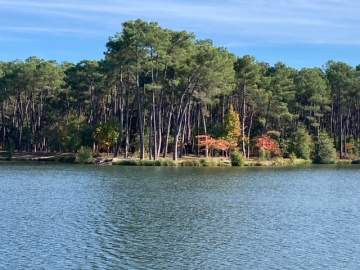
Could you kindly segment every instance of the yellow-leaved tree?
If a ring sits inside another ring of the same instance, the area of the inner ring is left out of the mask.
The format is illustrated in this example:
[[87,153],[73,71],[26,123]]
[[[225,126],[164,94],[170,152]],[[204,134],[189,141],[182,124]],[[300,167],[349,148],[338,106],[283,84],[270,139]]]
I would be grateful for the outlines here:
[[231,105],[225,119],[224,133],[225,133],[224,139],[231,143],[234,147],[238,146],[240,142],[241,138],[241,126],[239,113],[237,113],[234,109],[232,105]]
[[116,143],[118,139],[120,134],[118,130],[118,125],[114,122],[108,122],[106,123],[100,124],[96,129],[94,133],[94,138],[100,147],[102,147],[106,148],[107,152],[108,156],[109,155],[109,151],[112,146]]

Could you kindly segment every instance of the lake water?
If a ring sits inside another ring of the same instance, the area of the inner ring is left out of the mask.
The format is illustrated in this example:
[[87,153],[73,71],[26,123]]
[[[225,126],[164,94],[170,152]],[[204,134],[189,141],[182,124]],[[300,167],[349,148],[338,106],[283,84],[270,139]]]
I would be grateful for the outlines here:
[[25,165],[4,163],[0,167],[0,269],[225,269],[360,269],[360,167],[312,167],[292,169],[276,169],[200,168],[108,167],[62,165]]

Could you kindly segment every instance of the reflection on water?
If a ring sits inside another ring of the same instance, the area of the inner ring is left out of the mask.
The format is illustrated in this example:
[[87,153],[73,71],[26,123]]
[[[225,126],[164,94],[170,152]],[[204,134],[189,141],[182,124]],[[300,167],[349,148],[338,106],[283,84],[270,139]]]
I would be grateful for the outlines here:
[[360,200],[360,167],[341,168],[337,167],[312,167],[300,169],[167,168],[103,167],[59,165],[17,165],[1,164],[0,181],[0,269],[357,269],[360,264],[360,214],[358,209]]

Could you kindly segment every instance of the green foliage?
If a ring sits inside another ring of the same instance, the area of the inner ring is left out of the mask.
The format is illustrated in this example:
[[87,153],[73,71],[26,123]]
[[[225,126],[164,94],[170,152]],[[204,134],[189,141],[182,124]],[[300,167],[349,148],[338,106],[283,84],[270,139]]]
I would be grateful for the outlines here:
[[272,139],[279,142],[280,140],[281,133],[279,131],[273,130],[268,130],[266,134]]
[[307,68],[301,70],[298,74],[295,79],[296,89],[296,99],[297,105],[296,105],[299,109],[304,111],[304,120],[307,125],[310,128],[308,129],[313,131],[313,134],[317,134],[320,127],[320,122],[325,114],[331,110],[330,105],[330,89],[326,80],[325,75],[321,69],[315,68]]
[[[272,165],[277,166],[285,166],[290,165],[288,161],[289,160],[287,160],[282,157],[275,157],[272,161]],[[292,163],[291,159],[290,162]]]
[[75,151],[81,147],[85,145],[88,146],[92,145],[88,143],[86,141],[87,136],[89,132],[88,130],[90,129],[84,118],[85,117],[79,117],[73,116],[66,122],[68,123],[60,127],[61,135],[61,139],[63,146],[65,149],[69,149],[71,151]]
[[78,115],[69,115],[68,119],[62,119],[57,122],[52,123],[47,129],[46,127],[45,133],[49,138],[49,144],[53,151],[59,151],[60,148],[62,151],[75,152],[83,146],[91,147],[93,142],[92,136],[93,130],[88,124],[84,115],[76,116]]
[[75,161],[76,163],[85,164],[90,164],[94,163],[93,153],[91,148],[81,146],[81,147],[76,154]]
[[114,162],[113,161],[113,165],[129,166],[140,166],[140,164],[139,160],[128,159],[126,160],[121,160]]
[[200,166],[205,167],[212,167],[217,166],[218,163],[213,160],[209,159],[201,159],[199,160]]
[[218,122],[214,123],[211,123],[207,129],[207,133],[210,134],[212,134],[212,137],[217,138],[224,138],[225,134],[225,129],[223,124]]
[[313,150],[313,142],[311,137],[304,127],[299,126],[301,127],[298,127],[295,133],[292,137],[290,141],[289,150],[293,153],[299,158],[303,159],[308,160],[311,158],[311,154]]
[[355,142],[355,155],[358,157],[360,157],[360,140],[359,140]]
[[315,147],[315,157],[314,161],[315,163],[324,164],[332,164],[336,162],[336,149],[335,149],[333,141],[326,132],[321,132],[318,140]]
[[224,160],[207,158],[203,158],[201,159],[188,159],[177,162],[168,159],[154,160],[141,160],[137,159],[125,160],[120,160],[112,163],[115,165],[130,166],[172,166],[195,167],[214,167],[227,166],[231,165],[229,164]]
[[[139,152],[143,159],[146,151],[165,156],[172,152],[183,151],[183,154],[198,154],[195,136],[203,133],[214,138],[223,138],[235,145],[242,141],[242,151],[254,155],[257,148],[253,139],[266,134],[278,142],[285,158],[292,152],[301,158],[308,158],[312,149],[309,134],[314,138],[318,137],[320,129],[329,130],[341,157],[356,158],[360,152],[360,132],[358,127],[360,106],[360,69],[341,62],[328,62],[324,70],[317,68],[308,68],[296,70],[281,63],[273,65],[259,62],[251,56],[236,57],[225,49],[216,47],[211,40],[198,40],[194,34],[184,31],[175,31],[161,27],[158,23],[139,20],[125,22],[120,32],[108,40],[104,59],[97,61],[84,60],[78,63],[58,63],[33,57],[22,61],[0,62],[0,122],[2,134],[0,143],[6,151],[11,145],[16,151],[31,152],[76,152],[82,146],[96,146],[102,151],[130,154],[134,157]],[[211,160],[186,161],[197,166],[217,166],[217,161]],[[320,159],[324,151],[319,140],[317,153],[314,159]],[[259,153],[262,160],[270,159],[270,152]],[[144,161],[144,165],[161,165],[163,160],[152,162]],[[221,152],[210,149],[210,155],[224,155],[223,147]],[[298,125],[305,126],[294,133]]]
[[199,159],[195,159],[193,160],[185,160],[181,161],[180,165],[186,167],[200,167],[201,165],[200,161]]
[[203,158],[201,159],[194,159],[184,160],[179,163],[179,165],[187,167],[226,167],[230,165],[227,161],[218,159],[207,158]]
[[139,160],[139,166],[161,166],[161,162],[158,160]]
[[177,163],[172,160],[165,159],[161,160],[142,160],[129,159],[125,160],[121,160],[114,162],[113,161],[113,165],[130,166],[177,166]]
[[[188,65],[191,69],[186,71],[190,72],[196,81],[196,88],[194,92],[194,97],[199,100],[204,104],[213,104],[217,96],[230,93],[232,91],[234,82],[233,56],[226,50],[222,48],[218,48],[214,47],[212,41],[208,40],[201,40],[195,43],[194,53],[195,53]],[[196,75],[192,72],[196,70]]]
[[109,148],[113,146],[117,141],[119,136],[118,126],[117,123],[113,122],[107,122],[98,126],[95,131],[94,136],[94,137],[98,144],[102,147],[105,147],[109,152]]
[[231,162],[232,166],[244,166],[245,162],[245,160],[242,154],[238,151],[232,151],[230,155]]
[[70,87],[69,95],[70,94],[69,105],[79,111],[85,111],[94,110],[94,105],[93,101],[94,97],[103,94],[105,94],[104,83],[105,76],[104,75],[102,63],[98,61],[89,61],[85,60],[80,62],[76,65],[72,65],[66,69],[66,82]]
[[163,166],[177,166],[177,163],[175,161],[168,159],[164,159],[160,160],[160,165]]
[[292,152],[291,154],[290,152],[289,158],[292,164],[293,163],[294,164],[297,158],[297,155],[296,154]]
[[269,151],[263,150],[265,149],[260,149],[259,152],[259,160],[261,161],[270,160],[271,158],[271,152]]
[[295,92],[294,77],[297,72],[293,69],[288,67],[282,63],[278,63],[273,67],[269,68],[266,73],[265,81],[264,86],[267,90],[268,103],[266,107],[267,112],[265,116],[266,120],[265,124],[266,128],[269,128],[275,130],[282,130],[282,127],[289,125],[293,119],[294,115],[291,110],[292,106],[295,102]]
[[239,88],[243,88],[244,86],[248,89],[246,90],[256,89],[260,79],[260,71],[261,67],[256,63],[256,59],[254,57],[247,55],[243,56],[245,57],[238,58],[234,65],[234,68],[236,72],[236,77]]
[[[55,161],[63,163],[76,163],[76,155],[70,154],[62,154],[64,155],[60,155],[55,158]],[[92,163],[94,162],[89,162]]]
[[11,140],[6,146],[6,159],[10,161],[10,159],[11,161],[14,153],[15,147],[13,143],[12,142]]

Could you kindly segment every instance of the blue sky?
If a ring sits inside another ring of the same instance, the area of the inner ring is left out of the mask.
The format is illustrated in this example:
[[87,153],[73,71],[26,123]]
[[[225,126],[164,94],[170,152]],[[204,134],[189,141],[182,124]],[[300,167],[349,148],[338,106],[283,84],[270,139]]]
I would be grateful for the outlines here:
[[178,30],[185,30],[193,32],[200,38],[210,38],[219,46],[223,46],[239,56],[247,54],[255,55],[257,59],[271,63],[281,61],[295,67],[320,66],[330,59],[345,61],[352,65],[360,65],[360,1],[354,0],[201,0],[194,1],[186,0],[156,0],[150,1],[138,0],[0,0],[0,60],[24,59],[34,55],[47,59],[75,62],[84,59],[102,59],[108,37],[121,30],[121,23],[127,20],[139,18],[158,21],[162,26]]

